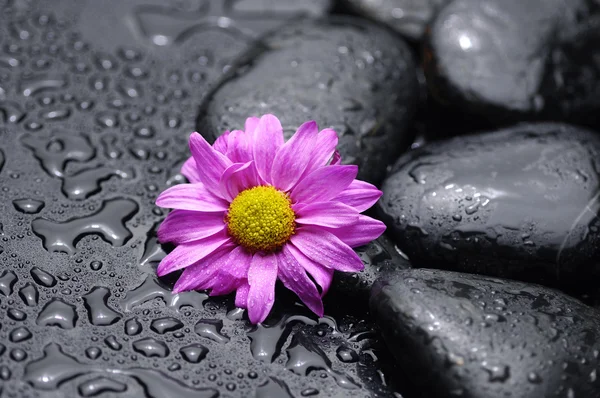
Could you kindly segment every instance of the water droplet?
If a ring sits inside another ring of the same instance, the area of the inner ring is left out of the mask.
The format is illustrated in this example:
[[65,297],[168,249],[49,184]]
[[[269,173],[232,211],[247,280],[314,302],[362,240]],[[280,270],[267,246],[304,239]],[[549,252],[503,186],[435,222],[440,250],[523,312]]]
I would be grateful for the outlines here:
[[31,150],[36,158],[41,164],[42,168],[51,176],[56,177],[63,177],[66,164],[71,161],[85,162],[94,158],[95,152],[87,136],[71,134],[64,132],[53,133],[52,137],[47,140],[40,139],[39,135],[24,135],[22,139],[24,146]]
[[110,335],[106,337],[104,341],[107,346],[113,350],[117,351],[121,349],[122,347],[122,345],[117,339],[114,335]]
[[148,337],[133,342],[133,350],[147,357],[154,357],[163,358],[169,355],[169,348],[164,342]]
[[17,277],[13,270],[4,270],[0,277],[0,293],[6,296],[10,296],[12,293],[14,285],[17,281]]
[[47,111],[40,113],[40,117],[46,120],[51,121],[59,121],[67,119],[71,114],[71,113],[70,109],[66,108],[61,108],[63,109],[55,109],[48,111]]
[[43,208],[45,204],[43,201],[34,199],[17,199],[13,200],[13,204],[16,210],[26,214],[35,214],[39,212]]
[[90,262],[90,267],[93,271],[97,271],[101,269],[103,264],[101,261],[95,260]]
[[99,395],[105,393],[115,392],[118,393],[123,392],[127,390],[127,385],[117,381],[103,377],[98,377],[91,380],[86,381],[78,386],[78,390],[79,394],[83,397],[90,397]]
[[55,298],[48,302],[39,314],[36,323],[41,326],[56,326],[63,329],[71,329],[75,327],[78,317],[76,311],[75,306],[64,301],[58,298]]
[[128,292],[126,297],[120,302],[125,311],[130,311],[134,308],[156,298],[161,298],[167,306],[179,310],[185,306],[190,306],[199,309],[203,309],[203,303],[208,296],[205,294],[194,291],[186,292],[175,294],[163,287],[159,285],[152,275],[148,275],[143,283],[132,291]]
[[130,336],[139,334],[142,330],[142,326],[138,319],[137,318],[133,318],[128,320],[125,322],[125,333]]
[[42,358],[31,362],[26,365],[23,380],[35,388],[42,390],[56,390],[62,383],[80,376],[95,372],[102,372],[130,377],[136,380],[143,388],[147,396],[154,397],[205,398],[214,398],[217,394],[216,390],[209,388],[191,388],[172,378],[156,370],[140,368],[128,369],[100,368],[96,364],[89,365],[80,363],[74,358],[64,353],[59,345],[55,343],[50,343],[44,347],[44,354]]
[[63,193],[70,199],[75,200],[81,200],[89,198],[92,195],[101,191],[100,183],[106,181],[113,176],[117,176],[123,179],[129,179],[134,178],[135,174],[132,168],[123,170],[107,167],[100,166],[95,168],[87,169],[82,170],[74,174],[64,177],[62,188]]
[[119,123],[118,115],[114,112],[104,111],[105,112],[101,112],[96,115],[96,121],[101,127],[112,128],[117,127]]
[[287,350],[288,358],[285,368],[299,375],[306,376],[310,371],[318,369],[324,370],[335,379],[338,385],[343,388],[350,389],[355,389],[359,386],[348,376],[339,372],[334,371],[331,367],[331,362],[326,356],[324,352],[315,344],[300,333],[298,333],[293,336],[292,342]]
[[4,365],[0,367],[0,380],[6,381],[10,379],[11,377],[11,372],[8,366]]
[[25,304],[31,307],[37,305],[38,301],[39,293],[37,288],[31,283],[27,283],[26,285],[22,287],[19,291],[19,295]]
[[315,388],[307,388],[301,391],[301,396],[305,397],[318,395],[320,391]]
[[93,360],[97,359],[100,356],[102,352],[100,348],[96,347],[88,347],[85,352],[87,357]]
[[33,336],[32,335],[28,328],[23,327],[19,327],[14,329],[10,332],[9,337],[10,341],[14,343],[18,343],[29,339]]
[[219,343],[223,344],[227,343],[231,339],[227,336],[221,334],[221,330],[223,326],[223,321],[216,319],[200,319],[194,329],[197,334],[201,336]]
[[30,272],[33,279],[38,285],[45,287],[52,287],[56,285],[56,280],[54,276],[47,272],[37,267],[33,267]]
[[27,357],[27,353],[23,350],[19,348],[15,348],[11,350],[10,355],[11,359],[12,359],[17,362],[21,362],[25,360]]
[[155,129],[151,126],[142,126],[135,129],[134,133],[137,137],[146,139],[153,138],[155,135]]
[[341,346],[336,350],[336,354],[339,360],[346,363],[350,363],[357,362],[358,360],[358,355],[354,350],[349,347],[345,346]]
[[532,383],[537,384],[541,383],[542,379],[538,374],[534,372],[530,372],[527,376],[528,381]]
[[180,352],[184,360],[185,360],[191,363],[198,363],[205,358],[209,351],[206,347],[202,345],[197,343],[193,343],[180,349]]
[[33,232],[42,239],[44,248],[51,252],[64,252],[70,254],[74,253],[76,244],[84,235],[96,234],[114,246],[123,246],[132,236],[131,232],[123,224],[138,211],[138,204],[130,199],[112,199],[103,202],[101,209],[97,212],[84,217],[75,218],[62,222],[58,222],[40,218],[33,220],[32,225]]
[[53,90],[64,88],[67,84],[66,77],[62,76],[62,77],[51,78],[41,75],[37,76],[34,76],[24,80],[21,83],[19,91],[26,97],[32,96],[44,91]]
[[485,361],[482,364],[483,369],[489,374],[488,380],[491,382],[503,382],[507,380],[510,376],[509,367],[505,365],[499,364],[492,364]]
[[14,308],[7,309],[7,313],[8,317],[16,321],[22,321],[26,319],[27,317],[26,313],[18,309]]
[[89,293],[83,296],[84,302],[89,315],[90,323],[97,326],[107,326],[116,323],[121,318],[121,314],[115,311],[108,306],[108,299],[110,295],[109,289],[105,287],[94,287]]
[[179,320],[175,318],[171,317],[163,317],[165,318],[160,318],[152,321],[150,328],[159,334],[162,334],[180,329],[183,327],[183,323]]

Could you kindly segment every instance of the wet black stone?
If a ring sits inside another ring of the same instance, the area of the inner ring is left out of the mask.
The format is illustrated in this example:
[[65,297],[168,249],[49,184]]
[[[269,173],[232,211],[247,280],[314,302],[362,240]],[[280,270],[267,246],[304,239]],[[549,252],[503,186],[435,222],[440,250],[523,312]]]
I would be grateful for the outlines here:
[[428,23],[434,18],[437,13],[450,0],[381,0],[377,1],[367,0],[340,0],[341,5],[346,8],[359,15],[387,25],[404,36],[414,40],[420,40]]
[[387,344],[396,357],[399,368],[395,375],[412,381],[414,392],[410,396],[447,397],[499,397],[503,396],[528,397],[556,396],[571,397],[600,397],[600,381],[597,377],[600,324],[600,312],[558,291],[537,285],[467,274],[436,270],[409,269],[375,282],[369,304],[381,328]]
[[592,132],[568,125],[550,124],[529,124],[492,132],[457,138],[426,145],[401,157],[382,186],[384,194],[378,205],[378,209],[400,249],[404,251],[416,267],[435,267],[525,280],[580,289],[589,281],[592,285],[600,263],[600,221],[598,217],[600,181],[600,136]]
[[377,182],[383,178],[386,166],[409,145],[413,138],[407,130],[417,99],[417,84],[414,63],[410,51],[402,40],[368,22],[348,17],[340,17],[317,21],[303,21],[285,26],[240,57],[229,74],[207,98],[201,107],[197,130],[212,141],[225,130],[243,129],[246,117],[274,113],[281,121],[286,137],[290,137],[301,124],[308,120],[316,120],[320,128],[333,127],[340,137],[339,146],[343,163],[359,164],[359,179]]
[[598,126],[597,112],[600,108],[599,94],[600,90],[600,45],[598,4],[587,0],[562,1],[558,0],[521,1],[517,0],[459,0],[448,3],[440,12],[428,31],[424,55],[424,65],[431,93],[441,102],[464,111],[485,116],[499,121],[533,119],[567,121]]

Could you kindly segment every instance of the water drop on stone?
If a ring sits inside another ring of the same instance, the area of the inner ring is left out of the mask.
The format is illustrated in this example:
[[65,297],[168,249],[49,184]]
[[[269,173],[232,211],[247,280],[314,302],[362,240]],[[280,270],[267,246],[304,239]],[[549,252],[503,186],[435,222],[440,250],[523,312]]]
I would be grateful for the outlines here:
[[17,199],[13,200],[13,204],[16,210],[26,214],[35,214],[41,211],[45,204],[43,201],[34,199]]
[[33,267],[30,272],[33,279],[38,285],[45,287],[52,287],[56,285],[56,280],[54,276],[47,272],[37,267]]
[[197,343],[192,344],[179,349],[183,359],[191,363],[198,363],[205,358],[209,351],[207,348],[202,345]]
[[78,317],[75,308],[75,306],[64,301],[61,299],[55,298],[48,302],[39,314],[36,323],[41,326],[55,326],[64,329],[71,329],[75,327]]

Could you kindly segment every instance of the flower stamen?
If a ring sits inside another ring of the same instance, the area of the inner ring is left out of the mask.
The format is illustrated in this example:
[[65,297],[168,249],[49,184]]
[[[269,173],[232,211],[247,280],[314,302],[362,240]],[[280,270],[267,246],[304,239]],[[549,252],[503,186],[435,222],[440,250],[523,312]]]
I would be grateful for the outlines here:
[[236,196],[230,205],[225,219],[230,236],[240,245],[252,252],[272,252],[284,245],[295,232],[295,214],[291,207],[289,196],[271,186],[257,186],[243,191]]

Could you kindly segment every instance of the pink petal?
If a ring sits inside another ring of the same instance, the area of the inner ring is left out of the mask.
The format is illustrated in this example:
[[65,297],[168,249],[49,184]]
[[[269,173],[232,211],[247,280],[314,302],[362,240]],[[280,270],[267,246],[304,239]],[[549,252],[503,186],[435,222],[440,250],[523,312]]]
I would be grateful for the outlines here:
[[171,242],[177,244],[181,244],[205,238],[213,235],[225,229],[224,217],[224,213],[205,213],[183,210],[173,210],[165,219],[161,224],[157,232],[160,243]]
[[200,178],[198,174],[196,163],[193,157],[189,157],[183,164],[180,173],[191,183],[196,183],[200,182]]
[[382,192],[373,185],[364,181],[354,180],[348,187],[333,199],[333,201],[338,201],[348,205],[354,208],[359,212],[362,212],[373,206],[381,196]]
[[219,248],[225,245],[234,245],[227,233],[224,231],[203,239],[196,241],[179,245],[160,262],[157,271],[158,276],[162,276],[182,268],[185,268],[201,260]]
[[293,187],[298,181],[309,164],[313,155],[318,133],[318,128],[316,122],[310,121],[301,125],[293,136],[284,144],[279,149],[274,159],[271,174],[271,183],[281,191],[287,191]]
[[294,202],[308,203],[315,202],[325,202],[331,200],[349,186],[356,176],[358,171],[358,167],[354,165],[338,165],[336,166],[330,166],[319,168],[304,178],[295,186],[291,192],[291,197]]
[[278,277],[287,288],[297,294],[300,299],[306,304],[308,308],[320,317],[322,317],[324,312],[323,305],[319,292],[314,284],[307,275],[305,270],[294,257],[286,248],[291,245],[285,245],[280,253],[277,254],[278,268]]
[[220,181],[220,187],[223,197],[230,202],[242,191],[249,188],[259,185],[259,180],[253,160],[244,164],[240,163],[234,163],[224,171]]
[[195,289],[205,281],[210,280],[216,271],[225,264],[232,250],[232,245],[227,245],[216,250],[201,260],[185,268],[183,272],[177,281],[173,289],[174,294],[183,291]]
[[335,235],[346,244],[351,247],[358,247],[367,244],[382,235],[386,228],[385,224],[380,221],[364,215],[359,215],[359,221],[355,224],[346,228],[331,229],[327,228],[327,230]]
[[304,174],[307,175],[319,168],[327,165],[334,153],[338,142],[338,137],[336,132],[331,128],[321,130],[317,137],[317,142],[310,162]]
[[252,136],[253,136],[255,130],[260,120],[258,117],[250,117],[246,119],[245,124],[244,130],[247,135]]
[[330,163],[330,165],[337,165],[341,164],[341,156],[338,150],[335,150],[334,154],[333,155],[332,159]]
[[300,252],[294,245],[286,245],[287,250],[291,253],[298,262],[313,278],[321,288],[321,298],[325,295],[329,289],[333,278],[334,270],[323,266],[313,261]]
[[[217,288],[216,296],[220,290],[218,289],[226,290],[225,281],[238,282],[243,279],[247,278],[248,269],[252,259],[252,255],[248,254],[240,245],[231,250],[230,247],[225,255],[217,261],[209,263],[198,263],[187,268],[197,272],[192,281],[194,289],[199,290]],[[222,284],[222,286],[217,285]]]
[[354,208],[338,202],[314,202],[303,206],[293,207],[297,216],[296,221],[298,224],[322,226],[333,228],[347,227],[357,222],[359,213]]
[[196,162],[198,174],[200,180],[207,190],[218,196],[220,195],[219,183],[221,176],[227,167],[229,167],[232,163],[225,155],[213,149],[203,137],[197,133],[193,133],[190,137],[189,142],[191,152]]
[[239,308],[247,308],[247,301],[249,290],[249,286],[246,280],[245,282],[240,285],[237,290],[235,300],[235,306]]
[[231,278],[224,274],[217,272],[213,277],[211,284],[211,291],[209,292],[209,296],[216,296],[225,295],[230,293],[237,289],[242,282],[242,280],[236,279]]
[[157,205],[164,208],[172,208],[184,210],[189,210],[203,212],[223,212],[228,209],[229,203],[214,195],[206,189],[204,185],[200,183],[192,184],[180,184],[169,188],[161,193],[156,200]]
[[226,131],[216,139],[212,147],[217,151],[223,154],[227,153],[230,131]]
[[245,163],[253,159],[252,146],[252,136],[240,130],[233,130],[229,136],[228,148],[226,153],[228,158],[233,162],[238,163]]
[[297,233],[291,237],[291,243],[305,255],[312,260],[326,267],[337,270],[347,272],[356,272],[363,269],[364,265],[358,255],[346,244],[330,232],[316,227],[299,227],[296,231]]
[[277,261],[275,255],[271,254],[264,256],[258,253],[253,256],[248,273],[248,282],[250,287],[247,300],[248,308],[248,314],[250,321],[254,324],[260,323],[264,321],[268,315],[274,303],[274,290],[278,272]]
[[273,161],[278,150],[284,144],[283,131],[280,121],[273,115],[268,114],[262,116],[254,131],[253,138],[253,153],[256,166],[258,173],[265,183],[271,183],[271,172]]

